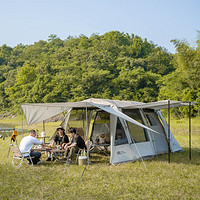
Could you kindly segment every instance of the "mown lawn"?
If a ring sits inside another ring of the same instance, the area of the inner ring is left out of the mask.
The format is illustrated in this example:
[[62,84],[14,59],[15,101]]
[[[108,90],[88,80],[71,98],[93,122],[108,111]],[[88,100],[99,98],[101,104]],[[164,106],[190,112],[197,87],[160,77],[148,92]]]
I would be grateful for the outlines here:
[[[81,180],[80,180],[84,167],[73,164],[67,167],[64,163],[46,163],[40,166],[28,166],[25,161],[20,169],[11,166],[11,162],[12,154],[7,159],[8,147],[10,141],[9,137],[4,140],[0,139],[0,199],[39,199],[99,199],[196,199],[200,199],[200,152],[198,151],[200,148],[200,118],[192,119],[193,124],[192,129],[192,160],[189,160],[188,151],[188,123],[186,119],[172,121],[172,130],[175,136],[185,151],[173,154],[171,154],[171,162],[169,165],[167,154],[157,156],[144,162],[138,161],[131,163],[125,163],[115,166],[109,164],[109,157],[102,154],[93,154],[91,160],[91,165],[88,166]],[[46,130],[50,129],[49,133],[54,130],[58,123],[49,123]],[[41,129],[41,124],[36,127],[28,127]],[[45,154],[42,157],[43,160],[47,159]],[[18,138],[18,144],[21,139],[21,134]]]

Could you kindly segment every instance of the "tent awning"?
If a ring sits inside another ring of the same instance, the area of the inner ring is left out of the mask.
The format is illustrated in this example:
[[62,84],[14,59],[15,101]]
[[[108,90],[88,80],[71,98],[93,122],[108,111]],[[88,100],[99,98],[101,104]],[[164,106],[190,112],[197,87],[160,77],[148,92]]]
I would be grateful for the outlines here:
[[33,103],[21,104],[21,107],[23,111],[26,118],[27,122],[28,125],[35,124],[50,118],[59,114],[73,107],[85,107],[85,103],[79,102],[69,102],[67,103]]
[[172,108],[186,106],[193,105],[200,104],[197,102],[185,102],[170,100],[170,101],[168,100],[163,100],[165,101],[160,101],[149,103],[141,104],[130,106],[124,107],[125,109],[138,108],[148,108],[157,110],[164,109],[168,108],[168,101],[170,102],[170,107]]
[[99,108],[109,113],[117,116],[123,119],[139,126],[143,128],[149,129],[149,130],[157,133],[157,132],[140,123],[121,112],[118,108],[116,104],[114,104],[110,101],[104,100],[93,99],[89,99],[81,102],[67,103],[41,103],[37,104],[32,103],[28,104],[21,104],[22,109],[25,115],[27,122],[28,125],[35,124],[43,121],[61,113],[71,108],[79,108],[94,107]]
[[159,110],[160,109],[168,108],[168,102],[170,102],[170,107],[176,107],[194,105],[199,103],[193,102],[185,102],[169,100],[147,103],[134,102],[128,101],[126,105],[126,101],[107,100],[105,99],[95,99],[91,98],[93,99],[88,99],[81,102],[75,102],[53,103],[35,103],[21,104],[22,109],[25,115],[27,122],[28,125],[35,124],[43,121],[59,114],[71,108],[96,108],[94,107],[99,108],[107,112],[117,116],[123,119],[139,126],[150,130],[154,132],[156,132],[126,115],[119,110],[119,108],[129,109],[132,108],[147,108]]

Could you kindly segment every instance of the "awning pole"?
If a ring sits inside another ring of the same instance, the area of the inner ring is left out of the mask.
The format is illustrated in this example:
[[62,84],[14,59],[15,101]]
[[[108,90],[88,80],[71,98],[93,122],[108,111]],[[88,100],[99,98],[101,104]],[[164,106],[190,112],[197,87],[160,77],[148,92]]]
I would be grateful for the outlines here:
[[88,142],[88,120],[87,107],[87,101],[86,103],[86,139]]
[[22,139],[23,137],[23,111],[21,107],[21,120],[22,132]]
[[168,163],[170,163],[170,100],[168,100]]
[[191,102],[189,102],[189,158],[191,161]]
[[[88,115],[87,110],[88,112],[87,107],[87,101],[86,103],[86,135],[87,147],[89,146],[88,143],[89,139],[88,136],[89,138],[88,127]],[[88,165],[90,161],[89,160],[89,149],[87,149],[87,159]]]
[[85,127],[84,120],[84,110],[83,108],[82,113],[83,125],[83,129]]
[[43,132],[45,132],[45,121],[43,121]]

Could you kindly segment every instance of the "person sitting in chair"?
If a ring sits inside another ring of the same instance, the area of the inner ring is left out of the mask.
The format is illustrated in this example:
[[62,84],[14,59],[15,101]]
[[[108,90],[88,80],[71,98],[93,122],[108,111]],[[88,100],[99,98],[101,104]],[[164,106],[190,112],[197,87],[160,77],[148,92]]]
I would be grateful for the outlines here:
[[71,141],[66,145],[65,145],[64,149],[66,150],[65,157],[64,157],[66,160],[66,156],[68,153],[68,161],[70,162],[75,154],[76,153],[79,151],[79,147],[81,149],[86,149],[86,147],[85,143],[83,139],[80,135],[76,133],[76,129],[71,127],[68,131],[69,132],[71,137]]
[[[40,160],[41,154],[42,153],[38,152],[31,151],[32,146],[35,145],[41,145],[45,147],[48,147],[48,145],[47,145],[35,138],[36,136],[36,131],[34,130],[30,130],[29,133],[29,135],[23,138],[20,143],[19,149],[21,153],[22,153],[30,152],[30,156],[32,157],[33,164],[41,164],[45,162]],[[31,162],[28,158],[30,165],[31,163]],[[28,153],[27,154],[28,157]]]
[[[57,129],[57,134],[56,134],[52,143],[51,146],[60,145],[60,149],[64,149],[65,145],[69,143],[69,139],[67,135],[66,136],[64,128],[62,126],[58,126]],[[48,157],[46,161],[51,161],[51,153],[48,153]],[[53,160],[55,160],[55,157],[53,157]]]

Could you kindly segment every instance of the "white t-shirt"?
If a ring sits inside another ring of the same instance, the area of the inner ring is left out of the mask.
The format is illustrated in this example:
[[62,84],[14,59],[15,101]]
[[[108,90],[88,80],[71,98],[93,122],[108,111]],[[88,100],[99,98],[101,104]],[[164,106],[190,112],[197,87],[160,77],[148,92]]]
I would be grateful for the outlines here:
[[[33,145],[40,145],[44,142],[40,141],[34,137],[29,135],[29,136],[24,137],[21,141],[20,144],[19,148],[21,152],[22,153],[26,152],[30,152],[31,149]],[[29,154],[25,155],[26,156]]]

